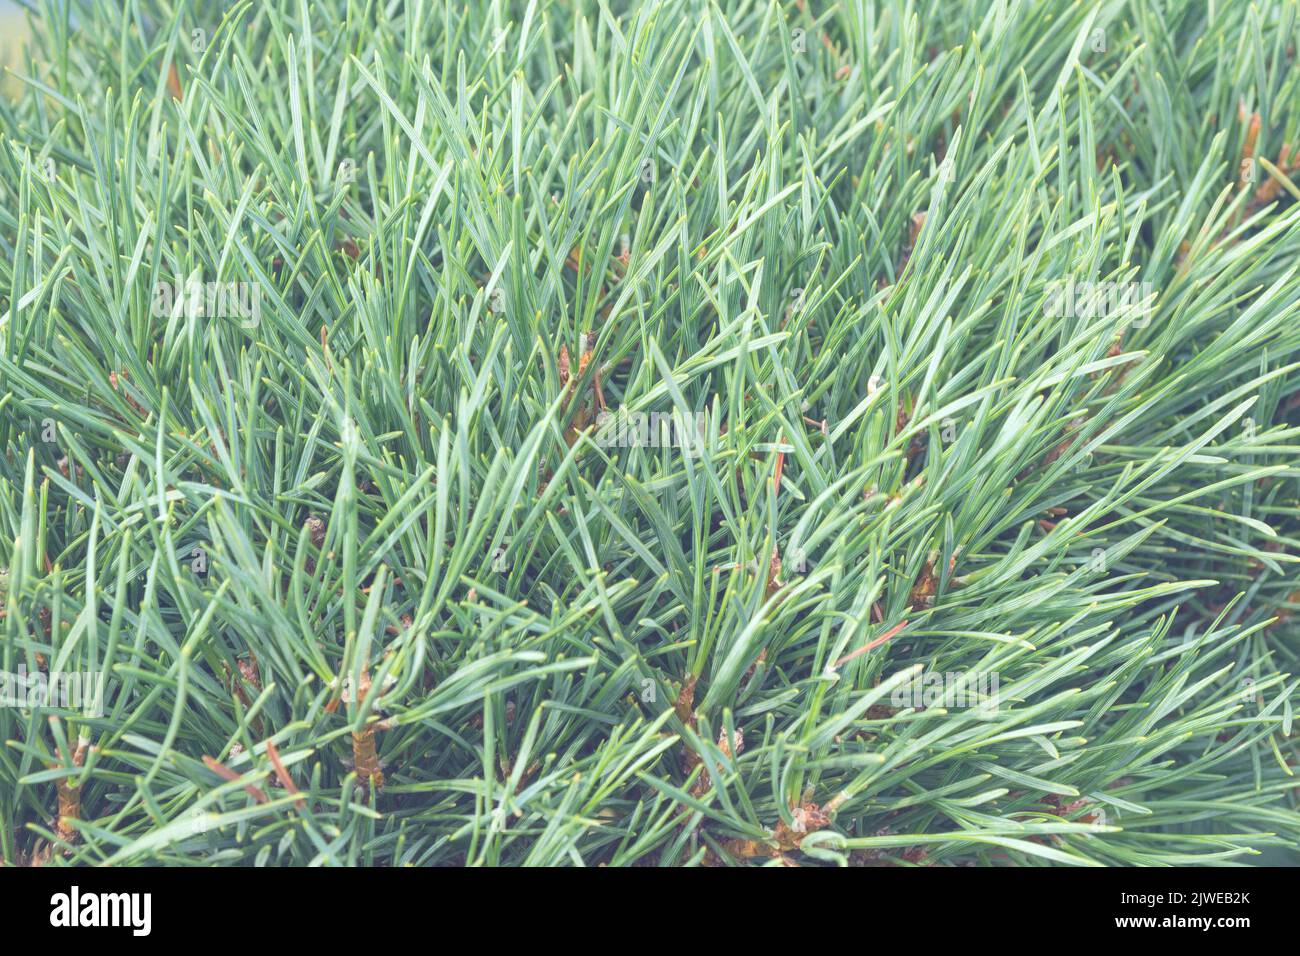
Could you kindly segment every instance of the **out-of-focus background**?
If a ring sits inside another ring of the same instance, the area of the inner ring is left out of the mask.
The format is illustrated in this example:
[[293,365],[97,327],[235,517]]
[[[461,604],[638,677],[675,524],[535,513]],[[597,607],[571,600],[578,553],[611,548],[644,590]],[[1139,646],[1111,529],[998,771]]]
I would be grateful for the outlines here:
[[19,68],[22,62],[21,52],[29,36],[26,12],[12,0],[0,0],[0,71],[0,94],[12,96],[19,84],[7,71],[9,67]]

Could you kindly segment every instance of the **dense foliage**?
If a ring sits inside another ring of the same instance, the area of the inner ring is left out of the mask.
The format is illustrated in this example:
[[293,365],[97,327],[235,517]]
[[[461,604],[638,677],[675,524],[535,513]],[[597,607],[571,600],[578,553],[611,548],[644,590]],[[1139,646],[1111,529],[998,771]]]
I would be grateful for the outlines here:
[[0,854],[7,863],[477,865],[1224,863],[1276,858],[1300,839],[1294,730],[1300,430],[1300,77],[1294,2],[842,0],[839,4],[721,0],[485,2],[74,0],[47,4],[15,96],[0,108],[0,669],[30,681],[86,674],[80,698],[0,707]]

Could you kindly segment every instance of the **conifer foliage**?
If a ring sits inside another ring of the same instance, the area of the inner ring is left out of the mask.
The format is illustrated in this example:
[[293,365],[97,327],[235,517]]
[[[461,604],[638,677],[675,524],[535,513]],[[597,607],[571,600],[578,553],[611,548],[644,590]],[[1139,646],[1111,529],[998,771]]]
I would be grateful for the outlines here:
[[0,858],[14,865],[1209,865],[1283,858],[1300,838],[1295,724],[1300,594],[1300,30],[1295,3],[1019,0],[480,0],[72,1],[38,4],[36,35],[0,115]]

